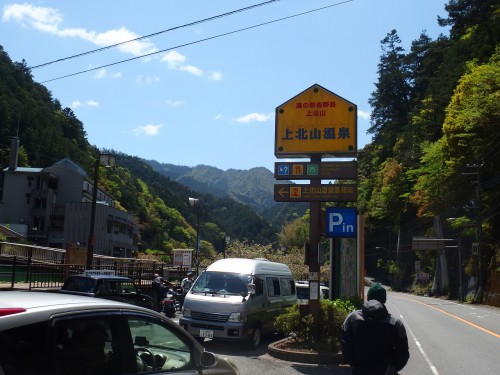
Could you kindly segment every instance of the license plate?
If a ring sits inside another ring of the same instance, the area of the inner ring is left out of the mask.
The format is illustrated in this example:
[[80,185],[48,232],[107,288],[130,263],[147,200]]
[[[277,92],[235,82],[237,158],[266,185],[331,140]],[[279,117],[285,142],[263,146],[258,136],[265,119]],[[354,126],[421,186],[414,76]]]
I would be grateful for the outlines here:
[[207,338],[213,339],[213,332],[212,330],[208,330],[200,329],[200,337]]

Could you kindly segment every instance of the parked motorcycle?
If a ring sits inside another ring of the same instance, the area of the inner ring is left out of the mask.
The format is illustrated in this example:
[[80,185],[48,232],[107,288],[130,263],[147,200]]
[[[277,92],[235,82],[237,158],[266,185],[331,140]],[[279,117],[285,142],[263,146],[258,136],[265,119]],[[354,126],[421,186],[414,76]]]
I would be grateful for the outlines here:
[[177,310],[176,306],[175,301],[172,297],[167,294],[161,301],[160,304],[160,311],[164,313],[167,317],[171,318],[175,317],[175,315]]

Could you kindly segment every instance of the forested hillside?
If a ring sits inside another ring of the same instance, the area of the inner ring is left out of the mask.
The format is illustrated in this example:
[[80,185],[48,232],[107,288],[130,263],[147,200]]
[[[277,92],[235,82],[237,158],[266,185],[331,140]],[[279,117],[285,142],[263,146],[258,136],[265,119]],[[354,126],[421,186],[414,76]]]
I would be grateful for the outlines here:
[[[446,6],[449,17],[437,20],[441,26],[451,26],[450,35],[431,40],[424,32],[413,42],[409,51],[403,49],[396,30],[391,30],[381,42],[382,52],[378,69],[379,78],[370,100],[372,111],[370,132],[374,141],[359,152],[359,211],[367,215],[367,262],[370,272],[375,273],[382,267],[391,274],[393,280],[404,286],[413,279],[415,271],[414,260],[421,260],[422,271],[436,276],[433,287],[435,291],[457,295],[458,250],[447,249],[447,262],[437,261],[436,251],[413,251],[412,237],[423,236],[460,239],[466,277],[480,293],[487,280],[499,273],[500,207],[500,150],[498,146],[500,139],[500,6],[497,1],[451,0]],[[449,272],[450,280],[444,280],[443,267]],[[478,250],[478,255],[472,254],[473,242]]]
[[[240,203],[247,205],[261,215],[264,219],[277,228],[281,228],[282,225],[297,216],[303,216],[309,207],[308,203],[274,202],[274,186],[277,182],[272,171],[262,167],[246,170],[239,170],[231,169],[224,171],[214,167],[203,165],[192,167],[172,165],[151,160],[146,161],[159,173],[196,191],[213,195],[219,197],[229,197]],[[285,184],[290,181],[280,181]]]

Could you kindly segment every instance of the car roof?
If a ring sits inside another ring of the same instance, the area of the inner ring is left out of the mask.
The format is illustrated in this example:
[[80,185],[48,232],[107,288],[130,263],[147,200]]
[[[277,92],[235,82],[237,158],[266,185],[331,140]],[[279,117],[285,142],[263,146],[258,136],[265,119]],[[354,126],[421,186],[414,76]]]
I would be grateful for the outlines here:
[[118,276],[105,274],[80,274],[76,275],[73,275],[67,278],[87,278],[99,280],[106,279],[110,280],[125,281],[132,281],[132,279],[127,277]]
[[[296,285],[297,288],[309,288],[309,282],[305,281],[296,281],[295,285]],[[329,287],[320,284],[320,289],[328,289],[329,291]]]
[[[123,310],[153,313],[151,310],[125,303],[110,300],[77,295],[48,292],[8,291],[0,291],[0,330],[27,324],[46,321],[55,315],[79,312],[81,313],[111,310]],[[25,311],[5,315],[6,311],[12,311],[12,309],[25,309]]]

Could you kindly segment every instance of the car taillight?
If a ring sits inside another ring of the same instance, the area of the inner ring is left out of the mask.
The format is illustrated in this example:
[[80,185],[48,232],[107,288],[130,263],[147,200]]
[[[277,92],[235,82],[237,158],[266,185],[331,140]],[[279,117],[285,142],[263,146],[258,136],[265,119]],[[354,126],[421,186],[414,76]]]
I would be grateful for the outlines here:
[[0,308],[0,317],[15,314],[24,312],[28,311],[24,308]]

